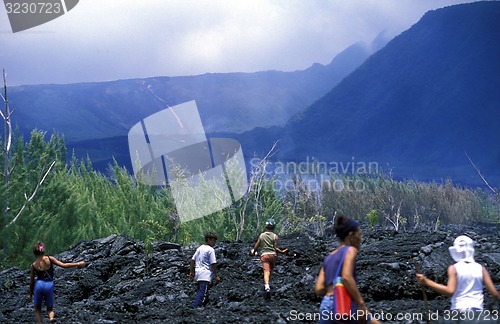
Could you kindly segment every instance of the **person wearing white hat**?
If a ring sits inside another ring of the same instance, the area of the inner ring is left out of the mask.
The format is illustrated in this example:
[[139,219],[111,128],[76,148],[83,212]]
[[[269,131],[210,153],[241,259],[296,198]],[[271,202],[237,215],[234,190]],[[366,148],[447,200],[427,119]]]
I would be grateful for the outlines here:
[[419,285],[428,287],[443,295],[451,297],[451,310],[459,310],[463,311],[476,310],[483,310],[483,284],[492,296],[498,301],[500,294],[496,289],[488,272],[485,267],[475,262],[474,257],[474,242],[469,236],[461,235],[455,239],[453,246],[449,247],[450,254],[456,263],[448,267],[448,280],[447,285],[439,284],[425,277],[423,274],[417,273],[417,281]]

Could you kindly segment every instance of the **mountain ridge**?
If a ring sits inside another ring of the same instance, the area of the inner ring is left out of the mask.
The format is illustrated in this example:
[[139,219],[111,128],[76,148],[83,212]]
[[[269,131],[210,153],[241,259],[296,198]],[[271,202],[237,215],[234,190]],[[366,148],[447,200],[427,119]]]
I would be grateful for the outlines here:
[[165,76],[104,82],[91,82],[62,85],[38,85],[16,86],[9,89],[10,103],[12,108],[16,108],[15,120],[25,135],[35,128],[47,131],[55,130],[63,134],[70,141],[88,140],[126,135],[131,126],[148,116],[156,112],[186,101],[196,100],[202,121],[207,132],[223,129],[229,132],[238,133],[260,126],[284,125],[290,116],[307,106],[325,93],[365,60],[371,53],[370,47],[359,42],[347,48],[327,65],[315,64],[304,70],[291,72],[265,71],[250,73],[237,72],[231,73],[208,73],[200,75],[171,77]]
[[[500,159],[500,150],[495,144],[500,137],[498,122],[500,118],[500,94],[497,90],[500,83],[500,48],[494,40],[500,38],[500,22],[500,2],[479,2],[454,6],[431,11],[424,15],[420,21],[392,40],[382,49],[374,54],[326,95],[305,110],[294,116],[284,128],[282,157],[287,156],[301,157],[312,156],[323,159],[358,157],[362,159],[379,161],[381,165],[392,164],[396,173],[411,178],[414,169],[420,178],[435,179],[450,177],[477,183],[477,175],[464,154],[468,152],[490,175],[497,177],[500,173],[493,167]],[[436,172],[426,169],[439,168]],[[484,154],[487,148],[492,154]]]
[[140,79],[132,79],[103,82],[91,82],[67,84],[26,85],[9,88],[10,107],[15,110],[13,121],[25,138],[29,138],[31,132],[34,128],[48,133],[55,132],[64,136],[68,151],[68,160],[73,153],[77,158],[91,158],[94,168],[105,172],[113,160],[132,171],[127,142],[128,132],[133,125],[152,114],[182,102],[196,100],[201,120],[208,134],[224,130],[234,135],[257,126],[268,127],[282,125],[297,111],[304,108],[328,91],[386,41],[386,36],[382,34],[375,39],[373,44],[355,43],[337,55],[326,65],[316,63],[304,70],[291,72],[265,71],[250,73],[207,73],[202,75],[173,77],[163,76]]

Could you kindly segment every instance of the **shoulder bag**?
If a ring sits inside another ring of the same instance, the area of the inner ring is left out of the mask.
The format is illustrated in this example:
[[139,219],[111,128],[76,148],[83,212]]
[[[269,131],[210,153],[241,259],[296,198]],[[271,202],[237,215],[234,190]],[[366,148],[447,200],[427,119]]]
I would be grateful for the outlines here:
[[344,285],[342,280],[341,273],[342,268],[344,259],[349,248],[347,245],[344,251],[339,265],[334,278],[334,307],[335,313],[346,315],[350,315],[351,313],[352,301],[351,297],[348,292]]

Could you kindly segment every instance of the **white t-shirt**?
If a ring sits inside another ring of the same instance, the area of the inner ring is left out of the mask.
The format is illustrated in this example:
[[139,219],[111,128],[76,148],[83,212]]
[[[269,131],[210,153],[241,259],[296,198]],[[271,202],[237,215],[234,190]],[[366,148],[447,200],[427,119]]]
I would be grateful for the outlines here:
[[212,273],[211,269],[211,265],[216,263],[215,249],[209,245],[203,243],[196,251],[192,258],[195,262],[195,277],[197,281],[211,281]]
[[465,310],[473,308],[483,310],[483,274],[482,266],[475,262],[468,262],[460,261],[455,264],[457,275],[457,285],[456,290],[451,299],[451,309]]

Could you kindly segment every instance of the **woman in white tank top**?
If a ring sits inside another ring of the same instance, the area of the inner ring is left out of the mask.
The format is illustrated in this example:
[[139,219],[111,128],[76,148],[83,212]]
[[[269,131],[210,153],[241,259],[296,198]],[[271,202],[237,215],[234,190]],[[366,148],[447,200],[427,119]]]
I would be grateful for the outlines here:
[[447,285],[439,284],[427,278],[422,274],[416,273],[417,281],[419,285],[428,287],[443,295],[451,297],[451,310],[459,310],[463,311],[476,310],[483,310],[483,284],[485,285],[492,297],[498,300],[500,295],[496,289],[486,268],[474,261],[474,243],[472,239],[465,235],[461,235],[455,239],[454,244],[449,250],[452,257],[457,263],[448,267],[448,280]]

